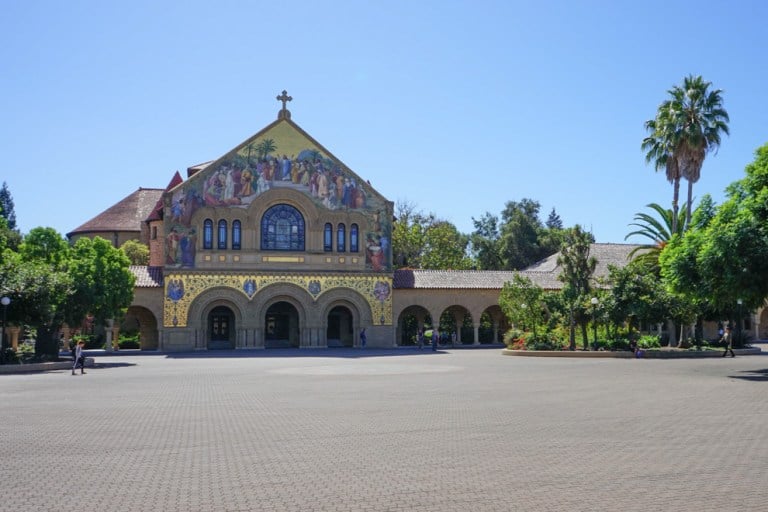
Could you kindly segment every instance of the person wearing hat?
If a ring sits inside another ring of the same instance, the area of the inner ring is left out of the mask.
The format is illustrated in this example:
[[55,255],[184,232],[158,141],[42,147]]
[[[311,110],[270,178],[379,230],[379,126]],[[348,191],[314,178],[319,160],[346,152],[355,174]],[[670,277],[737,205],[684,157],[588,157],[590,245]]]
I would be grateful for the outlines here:
[[725,357],[730,350],[731,357],[735,357],[735,354],[732,348],[732,344],[733,340],[731,327],[726,325],[725,331],[721,340],[725,345],[725,350],[722,357]]

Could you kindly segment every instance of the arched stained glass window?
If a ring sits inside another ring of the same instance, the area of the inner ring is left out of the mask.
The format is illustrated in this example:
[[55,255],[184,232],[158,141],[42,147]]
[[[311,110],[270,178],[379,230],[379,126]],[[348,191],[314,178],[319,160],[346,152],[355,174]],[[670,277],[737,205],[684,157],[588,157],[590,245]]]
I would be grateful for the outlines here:
[[350,228],[350,252],[354,253],[359,252],[358,224],[352,224]]
[[333,236],[333,229],[332,224],[326,222],[324,229],[324,251],[329,252],[333,250],[332,240]]
[[345,252],[346,248],[346,241],[345,237],[346,231],[344,223],[339,223],[337,229],[337,252]]
[[220,220],[218,223],[218,238],[217,236],[218,243],[217,245],[218,249],[222,250],[227,248],[227,220]]
[[305,251],[305,223],[302,215],[296,208],[285,204],[279,204],[269,208],[264,214],[261,221],[261,250],[292,251]]
[[238,220],[234,220],[232,224],[232,250],[241,250],[241,222]]
[[204,223],[203,232],[203,249],[212,249],[213,243],[213,230],[212,228],[213,224],[211,219],[205,219]]

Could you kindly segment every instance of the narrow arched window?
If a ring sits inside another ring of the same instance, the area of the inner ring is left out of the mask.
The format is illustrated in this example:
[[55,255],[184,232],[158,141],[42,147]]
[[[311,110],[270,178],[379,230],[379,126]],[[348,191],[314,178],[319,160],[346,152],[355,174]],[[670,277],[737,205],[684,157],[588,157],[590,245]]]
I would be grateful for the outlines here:
[[332,243],[333,233],[333,229],[332,224],[326,222],[324,229],[324,251],[329,252],[333,250]]
[[203,249],[212,249],[213,241],[213,232],[212,228],[213,224],[211,219],[205,219],[204,223],[203,232]]
[[220,220],[218,223],[218,243],[217,245],[218,249],[222,250],[227,248],[227,220]]
[[345,230],[345,226],[343,223],[339,223],[337,229],[337,252],[345,252],[346,248],[346,241],[345,237],[346,233]]
[[350,228],[350,252],[355,253],[359,251],[358,224],[352,224]]
[[238,220],[234,220],[232,224],[232,250],[241,250],[241,222]]
[[300,212],[292,206],[284,204],[271,206],[264,214],[261,221],[261,250],[293,251],[305,251],[305,224],[304,219]]

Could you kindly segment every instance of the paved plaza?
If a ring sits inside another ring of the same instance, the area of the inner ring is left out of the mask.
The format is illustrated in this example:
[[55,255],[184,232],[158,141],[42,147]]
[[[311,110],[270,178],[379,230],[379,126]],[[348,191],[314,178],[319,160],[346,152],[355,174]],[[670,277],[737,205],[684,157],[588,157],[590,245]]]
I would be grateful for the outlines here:
[[63,371],[0,376],[0,511],[180,511],[765,511],[768,504],[768,356],[675,360],[525,358],[502,356],[499,349],[431,351],[325,349],[167,355],[145,354],[103,356],[82,376]]

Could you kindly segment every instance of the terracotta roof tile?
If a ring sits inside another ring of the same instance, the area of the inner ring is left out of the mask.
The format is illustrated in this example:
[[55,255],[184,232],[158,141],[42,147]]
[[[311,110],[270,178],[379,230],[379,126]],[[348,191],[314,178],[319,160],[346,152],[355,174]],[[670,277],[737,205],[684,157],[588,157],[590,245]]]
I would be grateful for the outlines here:
[[164,189],[155,189],[139,188],[139,189],[98,215],[67,234],[68,237],[74,234],[94,232],[131,231],[140,232],[142,223],[153,209],[164,192]]
[[[148,221],[158,220],[162,220],[163,202],[163,195],[161,195],[152,211],[149,215],[145,220]],[[165,193],[178,185],[183,182],[183,180],[179,172],[177,170],[173,177],[164,191]]]
[[[557,279],[561,269],[557,265],[557,253],[520,272],[510,271],[482,271],[422,270],[402,269],[394,271],[393,284],[394,288],[401,289],[501,289],[505,282],[511,281],[516,273],[528,277],[535,284],[546,290],[557,290],[562,288],[563,283]],[[608,276],[608,265],[623,267],[628,263],[627,255],[638,246],[629,244],[591,244],[590,255],[595,257],[598,261],[595,272],[596,277]]]
[[146,288],[163,287],[163,268],[155,266],[152,267],[148,266],[139,266],[133,265],[128,268],[134,275],[136,279],[135,287],[140,288]]

